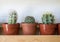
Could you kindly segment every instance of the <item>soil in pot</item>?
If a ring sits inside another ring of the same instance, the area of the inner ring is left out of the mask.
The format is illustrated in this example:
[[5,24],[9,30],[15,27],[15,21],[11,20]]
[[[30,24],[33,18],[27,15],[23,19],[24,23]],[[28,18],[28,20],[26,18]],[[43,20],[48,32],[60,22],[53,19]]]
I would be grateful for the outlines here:
[[36,34],[36,23],[22,23],[21,25],[22,27],[22,31],[24,35],[32,35]]
[[20,27],[19,23],[15,24],[9,24],[5,23],[3,24],[2,25],[2,34],[7,35],[18,35],[19,33],[19,25]]
[[55,24],[41,24],[39,25],[40,29],[40,34],[43,35],[54,35],[55,34],[55,30],[57,25]]

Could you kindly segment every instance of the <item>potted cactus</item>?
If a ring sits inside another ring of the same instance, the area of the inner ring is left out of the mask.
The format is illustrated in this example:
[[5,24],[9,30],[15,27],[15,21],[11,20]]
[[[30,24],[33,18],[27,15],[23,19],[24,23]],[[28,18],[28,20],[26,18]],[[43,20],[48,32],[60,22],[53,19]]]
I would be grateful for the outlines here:
[[43,14],[42,18],[42,22],[44,22],[39,24],[40,32],[41,35],[51,35],[55,34],[56,23],[55,25],[54,22],[55,20],[53,15],[51,14],[53,13],[45,13],[47,14]]
[[19,32],[19,25],[20,27],[19,23],[15,23],[17,22],[17,14],[15,10],[11,12],[10,12],[9,16],[8,23],[3,23],[2,26],[2,30],[4,31],[2,31],[4,35],[17,35]]
[[30,16],[27,16],[24,21],[23,23],[22,21],[21,27],[22,25],[22,30],[24,35],[32,35],[36,34],[36,25],[34,17]]

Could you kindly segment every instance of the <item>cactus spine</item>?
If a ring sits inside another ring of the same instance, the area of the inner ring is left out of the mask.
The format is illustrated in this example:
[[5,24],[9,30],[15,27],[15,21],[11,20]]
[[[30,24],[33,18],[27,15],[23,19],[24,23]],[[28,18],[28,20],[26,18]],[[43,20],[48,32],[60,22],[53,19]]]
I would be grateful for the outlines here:
[[16,24],[17,20],[17,15],[16,11],[12,11],[11,13],[10,11],[9,17],[8,24]]
[[25,19],[25,23],[35,23],[35,21],[34,17],[30,16],[27,16]]
[[50,13],[45,13],[47,14],[43,14],[42,18],[42,22],[45,24],[50,24],[54,23],[54,19],[55,21],[54,16]]

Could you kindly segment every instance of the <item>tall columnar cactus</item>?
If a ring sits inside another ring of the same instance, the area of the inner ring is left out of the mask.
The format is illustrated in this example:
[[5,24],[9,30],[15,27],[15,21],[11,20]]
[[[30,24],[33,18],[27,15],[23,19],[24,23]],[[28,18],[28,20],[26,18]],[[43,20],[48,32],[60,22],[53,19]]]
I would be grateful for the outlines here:
[[8,24],[16,24],[17,20],[17,15],[16,11],[12,11],[11,13],[10,11],[9,17]]
[[54,19],[55,21],[54,16],[50,13],[45,13],[47,14],[43,14],[42,18],[42,22],[45,24],[50,24],[54,23]]
[[25,23],[35,23],[35,21],[34,17],[30,16],[27,16],[25,19]]

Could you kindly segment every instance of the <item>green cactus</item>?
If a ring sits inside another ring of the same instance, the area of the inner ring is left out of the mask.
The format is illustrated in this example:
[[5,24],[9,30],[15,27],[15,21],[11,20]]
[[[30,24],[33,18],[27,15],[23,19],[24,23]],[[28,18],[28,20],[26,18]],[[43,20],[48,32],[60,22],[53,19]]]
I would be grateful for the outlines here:
[[25,19],[25,23],[35,23],[35,21],[34,17],[30,16],[27,16]]
[[10,11],[9,17],[8,24],[16,24],[17,20],[17,15],[16,11],[12,11],[11,13]]
[[50,13],[45,13],[47,14],[43,14],[42,19],[43,24],[50,24],[54,23],[55,20],[53,15]]

